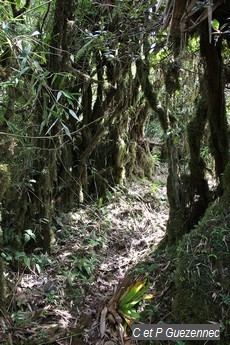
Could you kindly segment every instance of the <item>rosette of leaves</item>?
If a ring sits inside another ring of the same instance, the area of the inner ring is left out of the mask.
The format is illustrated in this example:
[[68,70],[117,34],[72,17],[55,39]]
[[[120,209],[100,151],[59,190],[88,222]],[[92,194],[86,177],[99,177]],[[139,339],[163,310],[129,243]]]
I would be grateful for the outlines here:
[[137,322],[140,321],[140,314],[138,311],[138,307],[141,302],[145,300],[153,298],[153,294],[146,294],[147,290],[150,288],[151,284],[147,283],[147,278],[141,278],[143,279],[139,279],[131,284],[126,290],[118,302],[117,307],[117,312],[124,320],[131,329],[131,327],[133,322]]
[[146,294],[147,290],[149,289],[151,284],[148,283],[146,277],[140,276],[134,278],[130,276],[126,276],[123,280],[118,286],[114,294],[107,304],[107,309],[106,313],[108,313],[111,315],[110,319],[118,325],[123,325],[125,329],[127,325],[131,327],[133,322],[140,322],[140,314],[138,310],[139,304],[144,300],[153,298],[153,294]]
[[[115,325],[118,331],[121,343],[124,344],[124,340],[127,335],[125,331],[128,325],[131,329],[133,323],[139,323],[141,316],[138,309],[139,308],[139,304],[145,300],[153,298],[153,294],[146,294],[147,290],[149,289],[151,284],[147,283],[147,277],[140,276],[134,277],[131,275],[127,275],[118,285],[115,292],[108,302],[104,307],[100,314],[100,333],[101,339],[103,339],[107,330],[110,325]],[[106,321],[107,319],[109,322],[108,324]]]

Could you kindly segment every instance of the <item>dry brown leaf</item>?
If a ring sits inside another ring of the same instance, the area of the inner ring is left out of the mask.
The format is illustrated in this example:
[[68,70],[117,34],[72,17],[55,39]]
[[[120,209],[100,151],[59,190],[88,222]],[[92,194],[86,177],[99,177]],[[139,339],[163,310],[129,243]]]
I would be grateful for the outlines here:
[[106,326],[106,320],[107,310],[108,310],[106,306],[105,306],[102,311],[101,313],[100,322],[100,334],[101,338],[103,338],[105,334]]
[[118,328],[120,339],[122,345],[124,345],[124,330],[122,324],[118,324]]
[[104,340],[101,339],[97,341],[96,344],[97,345],[104,345]]

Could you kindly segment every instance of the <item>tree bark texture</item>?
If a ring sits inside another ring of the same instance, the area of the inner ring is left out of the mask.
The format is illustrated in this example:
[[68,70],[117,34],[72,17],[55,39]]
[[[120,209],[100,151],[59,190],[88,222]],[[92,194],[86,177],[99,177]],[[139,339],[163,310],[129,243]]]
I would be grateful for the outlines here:
[[220,39],[215,45],[215,42],[209,43],[207,25],[207,23],[203,23],[205,24],[202,31],[200,44],[201,48],[201,53],[205,60],[206,68],[207,87],[208,107],[208,118],[210,130],[209,146],[215,161],[215,169],[217,178],[219,178],[222,185],[221,178],[229,158],[229,151],[228,128],[227,123],[225,102],[223,72],[223,62],[221,54],[222,44]]

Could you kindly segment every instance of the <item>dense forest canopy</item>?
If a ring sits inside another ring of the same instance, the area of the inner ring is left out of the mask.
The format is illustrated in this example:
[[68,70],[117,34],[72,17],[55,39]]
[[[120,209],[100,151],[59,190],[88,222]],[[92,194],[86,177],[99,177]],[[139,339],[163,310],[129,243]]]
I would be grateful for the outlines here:
[[[229,244],[229,200],[230,170],[229,155],[230,83],[229,48],[230,36],[230,5],[228,0],[199,1],[175,0],[108,1],[40,0],[1,0],[0,5],[1,32],[0,37],[0,211],[1,215],[0,246],[3,255],[0,260],[0,312],[3,316],[7,313],[5,299],[9,294],[5,277],[8,268],[14,270],[21,269],[20,257],[28,257],[35,252],[51,254],[56,233],[53,225],[58,214],[98,201],[102,203],[117,187],[125,189],[130,181],[144,179],[153,180],[156,164],[167,163],[167,195],[169,206],[169,217],[165,236],[158,248],[177,257],[179,263],[176,269],[175,312],[179,320],[196,321],[191,309],[191,319],[182,316],[188,305],[180,306],[178,291],[189,294],[189,288],[183,285],[179,277],[190,257],[183,256],[191,238],[199,242],[193,230],[205,234],[210,214],[215,214],[216,222],[223,225],[223,243]],[[229,297],[229,267],[224,265],[226,282],[222,293]],[[227,327],[229,306],[228,311],[221,321]],[[217,259],[221,268],[229,254],[223,258]],[[209,312],[200,316],[200,322],[209,317]],[[6,253],[12,258],[6,264]],[[229,330],[225,336],[229,341]]]

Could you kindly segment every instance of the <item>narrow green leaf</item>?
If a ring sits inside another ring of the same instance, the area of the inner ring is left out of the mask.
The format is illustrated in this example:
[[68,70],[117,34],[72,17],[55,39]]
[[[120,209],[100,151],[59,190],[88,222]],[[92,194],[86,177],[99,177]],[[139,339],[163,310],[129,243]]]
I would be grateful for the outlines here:
[[62,123],[62,125],[66,135],[71,139],[72,139],[72,137],[70,131],[68,127]]
[[56,74],[54,74],[52,78],[51,85],[53,85],[58,76],[57,72]]
[[123,312],[123,313],[129,317],[133,319],[138,320],[140,319],[140,314],[134,309],[125,309],[121,311]]
[[8,37],[6,37],[6,39],[11,49],[13,48],[13,44],[12,43]]
[[99,198],[98,202],[98,206],[101,207],[102,207],[103,203],[103,198],[101,198],[103,197]]
[[75,119],[79,121],[79,119],[76,113],[71,109],[69,109],[69,112],[71,116],[75,118]]
[[83,46],[82,47],[77,53],[75,57],[75,59],[76,61],[80,59],[85,53],[89,46],[93,43],[94,39],[89,41]]
[[57,95],[57,96],[56,100],[59,101],[60,97],[61,97],[63,92],[61,91],[59,91]]
[[129,301],[135,296],[137,292],[135,286],[130,286],[122,296],[120,300],[119,306],[121,306],[125,304]]
[[91,271],[91,270],[90,266],[84,265],[84,268],[88,275],[90,275]]
[[40,35],[40,32],[36,30],[37,31],[35,31],[30,35],[32,36],[36,36]]
[[62,91],[63,95],[67,98],[72,99],[72,95],[69,93],[65,91]]
[[25,75],[25,73],[29,68],[30,67],[26,67],[24,68],[20,71],[19,76],[22,76],[24,73]]
[[44,128],[46,124],[46,120],[43,120],[40,126],[39,134],[41,135],[41,133],[42,133]]
[[56,123],[57,123],[58,119],[58,117],[52,124],[46,132],[45,135],[47,135],[51,130]]
[[43,70],[38,61],[34,60],[36,61],[33,61],[34,67],[35,65],[36,70],[40,71],[44,71]]
[[[124,305],[131,301],[135,299],[135,300],[137,299],[136,296],[140,294],[141,297],[149,287],[145,287],[146,279],[143,281],[139,281],[133,286],[132,286],[129,288],[127,290],[123,295],[120,300],[120,306]],[[143,293],[141,292],[144,291]]]
[[118,306],[121,308],[129,308],[135,305],[136,304],[140,303],[144,298],[146,291],[149,289],[150,285],[149,283],[148,285],[143,288],[137,293],[136,294],[133,299],[132,299],[125,303],[122,303]]
[[27,267],[30,268],[30,258],[28,256],[24,256],[23,259],[24,262]]

